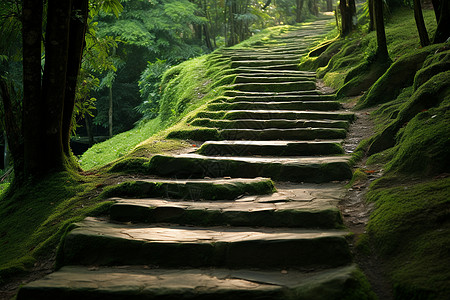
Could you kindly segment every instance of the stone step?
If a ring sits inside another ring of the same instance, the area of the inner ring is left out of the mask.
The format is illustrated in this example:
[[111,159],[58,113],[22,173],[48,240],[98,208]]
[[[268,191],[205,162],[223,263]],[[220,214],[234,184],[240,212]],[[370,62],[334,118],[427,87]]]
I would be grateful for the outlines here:
[[282,61],[289,60],[299,60],[301,55],[296,53],[294,54],[289,53],[279,54],[274,54],[269,52],[265,53],[257,52],[242,52],[242,53],[235,55],[237,54],[224,54],[221,56],[228,57],[233,61],[240,61],[261,60],[278,60]]
[[171,268],[194,267],[257,268],[291,268],[336,267],[351,264],[351,256],[345,237],[349,232],[341,230],[316,230],[277,228],[223,227],[193,227],[140,224],[123,224],[111,223],[93,218],[89,218],[75,224],[75,228],[66,235],[59,259],[62,265],[148,265]]
[[147,172],[154,175],[166,177],[186,178],[223,177],[227,176],[237,178],[267,177],[277,181],[305,182],[312,183],[321,183],[325,182],[346,180],[352,178],[352,172],[348,163],[350,156],[297,157],[292,158],[274,157],[221,157],[205,156],[193,154],[185,154],[187,155],[173,156],[156,155],[151,158],[149,163]]
[[311,77],[289,76],[282,76],[275,77],[249,74],[247,75],[240,75],[236,76],[235,82],[236,84],[243,83],[253,84],[254,83],[272,83],[293,82],[298,82],[311,81]]
[[255,195],[270,194],[274,192],[275,188],[272,181],[267,178],[242,178],[226,179],[216,178],[214,179],[191,179],[185,180],[177,179],[173,180],[167,179],[142,179],[122,182],[108,190],[106,196],[111,197],[161,197],[169,199],[182,199],[191,201],[208,199],[209,200],[232,200],[244,195]]
[[248,101],[241,101],[237,102],[231,102],[213,103],[208,105],[206,109],[214,111],[223,110],[310,110],[323,111],[338,110],[342,108],[341,103],[334,101],[290,101],[270,102],[266,101],[262,102]]
[[300,128],[278,129],[274,128],[262,129],[227,129],[215,130],[211,128],[191,128],[193,129],[176,130],[168,134],[167,138],[178,139],[188,139],[197,141],[218,140],[282,140],[287,141],[325,139],[345,139],[347,132],[345,129],[337,128]]
[[320,141],[281,141],[277,140],[265,141],[206,141],[196,152],[203,155],[215,156],[217,155],[221,156],[225,155],[234,156],[302,156],[327,155],[342,154],[345,152],[344,151],[341,145],[342,140]]
[[247,66],[242,64],[238,64],[234,61],[230,66],[234,69],[243,69],[241,70],[250,69],[256,69],[256,68],[262,71],[299,71],[298,66],[299,62],[295,62],[290,64],[279,64],[265,65],[251,66]]
[[244,195],[235,201],[196,201],[198,202],[148,198],[144,199],[133,199],[113,198],[108,200],[116,202],[110,210],[110,220],[122,222],[164,223],[199,226],[238,226],[259,227],[320,228],[330,229],[343,227],[342,218],[336,206],[338,201],[336,197],[342,193],[343,189],[330,184],[323,186],[308,184],[297,185],[289,184],[290,190],[280,186],[278,192],[268,195],[249,196]]
[[229,97],[262,97],[283,96],[296,96],[300,97],[303,96],[316,95],[329,96],[323,94],[318,90],[299,91],[277,92],[256,92],[242,91],[230,90],[226,90],[224,94],[224,96]]
[[315,79],[317,73],[313,72],[306,71],[284,70],[268,70],[264,68],[252,68],[240,67],[235,69],[234,68],[235,73],[240,74],[258,74],[270,76],[293,76],[310,77],[311,79]]
[[285,119],[290,120],[298,120],[302,119],[317,120],[338,120],[353,121],[355,117],[354,113],[348,112],[332,112],[310,111],[302,111],[294,110],[290,111],[268,110],[232,110],[230,111],[218,111],[214,112],[208,111],[203,111],[196,114],[194,118],[226,119],[231,120],[244,119],[267,120]]
[[248,96],[236,96],[232,98],[226,99],[230,102],[263,102],[261,101],[268,102],[276,102],[299,101],[331,101],[335,99],[335,95],[319,95],[315,94],[309,95],[278,95],[262,95],[256,96],[252,95]]
[[232,89],[240,91],[261,92],[284,92],[288,91],[309,90],[316,90],[316,85],[315,81],[301,81],[299,82],[294,82],[272,83],[253,83],[249,84],[247,83],[233,84],[231,87]]
[[127,299],[131,300],[154,299],[175,299],[184,300],[190,299],[215,300],[236,299],[259,300],[279,300],[294,299],[299,300],[324,299],[337,299],[344,295],[349,295],[356,289],[361,288],[357,277],[358,271],[356,265],[350,265],[327,270],[305,271],[273,269],[265,271],[261,270],[243,269],[238,270],[222,269],[162,269],[145,266],[89,267],[81,266],[66,266],[42,279],[28,284],[20,289],[17,300],[40,300],[61,299],[70,300]]
[[348,121],[330,120],[286,120],[282,119],[268,120],[246,119],[238,120],[217,120],[202,118],[195,119],[189,124],[194,126],[219,128],[224,129],[263,129],[276,128],[280,129],[297,128],[306,128],[310,127],[315,128],[340,128],[347,129],[349,125]]
[[253,67],[251,68],[260,67],[269,67],[275,65],[284,65],[288,66],[293,64],[297,66],[300,62],[300,58],[297,59],[273,60],[244,60],[232,61],[231,64],[231,68],[246,67]]

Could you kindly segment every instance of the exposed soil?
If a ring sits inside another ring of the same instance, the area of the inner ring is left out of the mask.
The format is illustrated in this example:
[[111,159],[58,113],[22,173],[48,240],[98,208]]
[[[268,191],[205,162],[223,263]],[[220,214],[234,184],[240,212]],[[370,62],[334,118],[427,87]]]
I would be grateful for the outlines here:
[[[383,169],[379,166],[371,166],[369,169],[366,165],[367,158],[365,157],[353,167],[355,170],[359,168],[365,171],[368,179],[356,181],[348,190],[344,199],[340,202],[338,206],[344,218],[344,223],[347,227],[354,235],[350,245],[355,261],[366,276],[379,299],[388,300],[393,299],[393,292],[392,287],[387,277],[382,259],[373,252],[369,255],[360,252],[355,245],[365,231],[370,215],[374,208],[374,203],[367,203],[365,197],[371,182],[383,175]],[[356,148],[361,140],[366,139],[373,135],[374,131],[374,125],[370,119],[369,114],[373,109],[365,110],[356,111],[357,120],[351,126],[347,137],[343,145],[346,153],[352,153]],[[351,109],[356,103],[359,97],[357,97],[344,104],[344,108]]]

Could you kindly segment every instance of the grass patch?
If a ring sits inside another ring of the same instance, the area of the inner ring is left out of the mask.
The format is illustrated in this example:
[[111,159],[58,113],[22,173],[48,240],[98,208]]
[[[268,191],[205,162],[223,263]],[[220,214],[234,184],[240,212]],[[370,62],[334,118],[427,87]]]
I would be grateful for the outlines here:
[[[370,241],[387,261],[386,265],[389,266],[389,273],[394,283],[395,291],[397,299],[444,299],[450,292],[450,288],[448,284],[450,280],[450,261],[448,257],[450,241],[450,178],[433,179],[422,182],[412,181],[410,177],[399,184],[399,177],[391,180],[383,180],[375,183],[368,195],[368,200],[376,203],[376,208],[370,219],[367,230]],[[394,187],[384,183],[392,184],[392,180],[397,182]],[[415,298],[421,294],[423,298]]]

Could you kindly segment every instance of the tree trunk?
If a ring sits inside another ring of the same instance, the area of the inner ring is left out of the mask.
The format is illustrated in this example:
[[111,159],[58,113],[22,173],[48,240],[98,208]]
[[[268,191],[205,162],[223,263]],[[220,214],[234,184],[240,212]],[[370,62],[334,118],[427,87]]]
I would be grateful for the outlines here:
[[[45,124],[42,131],[43,137],[43,147],[45,151],[40,160],[39,167],[49,170],[61,171],[66,169],[62,137],[62,124],[66,86],[67,67],[69,59],[68,55],[69,51],[69,26],[71,13],[72,1],[48,0],[45,52],[46,57],[42,83],[42,100],[45,110]],[[39,144],[34,144],[33,148],[39,147]],[[43,171],[39,169],[39,174]]]
[[366,0],[368,1],[369,15],[369,26],[368,31],[370,32],[374,30],[375,29],[374,12],[374,0]]
[[4,150],[3,167],[5,171],[9,169],[11,164],[10,159],[10,155],[8,141],[6,134],[4,136]]
[[[4,115],[5,137],[5,147],[9,148],[9,152],[12,158],[15,177],[15,181],[20,183],[24,178],[24,148],[21,127],[21,118],[16,115],[13,111],[19,111],[21,110],[13,107],[11,99],[8,85],[4,79],[0,77],[0,94],[3,104]],[[9,142],[7,147],[6,145],[6,140],[10,141]]]
[[70,58],[68,62],[66,81],[66,85],[62,126],[63,149],[66,156],[71,156],[70,143],[70,139],[72,127],[72,118],[75,101],[75,96],[79,70],[81,65],[82,55],[85,43],[84,40],[87,26],[88,10],[88,0],[74,0],[72,7],[72,15],[70,20],[69,51],[68,55]]
[[112,86],[112,82],[111,85],[109,88],[109,108],[108,115],[109,133],[109,137],[112,137],[113,135],[113,101]]
[[386,38],[385,33],[383,13],[383,0],[374,0],[374,8],[375,24],[377,36],[377,48],[376,53],[377,59],[386,60],[390,60],[388,55]]
[[[442,43],[446,41],[450,38],[450,1],[448,0],[440,0],[440,4],[438,9],[439,17],[437,20],[437,26],[435,34],[433,41],[434,44],[438,43]],[[434,6],[434,1],[433,4]]]
[[299,23],[301,22],[301,14],[303,6],[304,0],[296,0],[296,22]]
[[[43,147],[40,147],[42,133],[44,129],[43,118],[45,111],[41,99],[41,47],[42,25],[43,0],[23,0],[22,5],[22,29],[23,51],[23,105],[22,128],[24,145],[22,150],[13,156],[23,154],[23,158],[14,157],[16,179],[20,180],[19,177],[24,174],[33,174],[39,172],[41,159],[44,154]],[[20,159],[23,163],[23,169],[19,168],[16,159]],[[12,130],[7,128],[9,134]],[[12,147],[9,149],[14,152]]]
[[420,0],[414,0],[414,14],[415,20],[419,35],[420,41],[421,46],[424,47],[430,44],[430,42],[426,28],[423,17],[421,5]]
[[327,11],[329,12],[333,11],[333,5],[332,0],[326,0],[327,7]]
[[92,120],[90,116],[91,115],[86,114],[85,117],[85,122],[88,139],[89,146],[91,147],[95,143],[94,136],[92,130]]

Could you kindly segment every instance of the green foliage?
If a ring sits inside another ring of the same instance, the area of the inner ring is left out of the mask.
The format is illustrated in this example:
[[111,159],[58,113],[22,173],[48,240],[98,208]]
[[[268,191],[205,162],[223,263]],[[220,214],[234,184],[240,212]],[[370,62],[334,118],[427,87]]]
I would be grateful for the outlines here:
[[162,77],[164,73],[170,66],[166,60],[161,60],[157,59],[155,63],[149,62],[148,63],[147,67],[141,75],[139,83],[140,92],[141,98],[145,100],[136,108],[139,113],[143,115],[141,122],[150,120],[156,117],[158,113],[161,96],[161,83]]
[[[450,268],[448,257],[448,249],[450,233],[449,219],[450,205],[450,177],[419,182],[410,181],[393,187],[385,186],[380,180],[373,186],[368,196],[368,200],[376,203],[376,210],[372,215],[367,228],[369,238],[386,261],[390,275],[394,282],[395,292],[399,299],[411,299],[419,294],[423,294],[421,299],[445,299],[449,292]],[[392,179],[383,181],[392,184]]]

